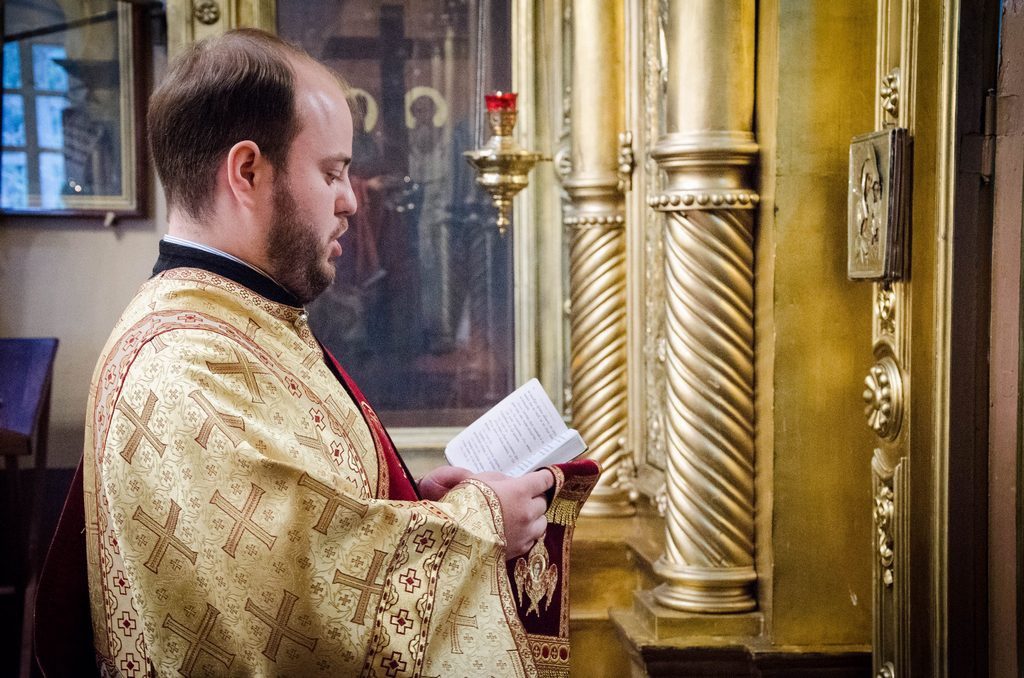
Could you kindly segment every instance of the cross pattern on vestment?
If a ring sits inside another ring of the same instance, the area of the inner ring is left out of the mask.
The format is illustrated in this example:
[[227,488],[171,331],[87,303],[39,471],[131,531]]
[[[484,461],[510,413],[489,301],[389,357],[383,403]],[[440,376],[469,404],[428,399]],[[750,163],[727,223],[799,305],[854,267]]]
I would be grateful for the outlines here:
[[297,484],[311,490],[325,499],[326,504],[317,523],[312,529],[326,535],[327,530],[338,509],[341,505],[365,518],[369,506],[352,498],[338,493],[329,486],[313,478],[304,472]]
[[195,631],[188,628],[168,614],[163,623],[163,628],[167,629],[184,639],[189,645],[179,669],[179,673],[185,676],[191,675],[200,657],[205,653],[228,669],[233,662],[235,655],[208,639],[217,621],[220,612],[207,602],[206,610]]
[[[498,555],[499,546],[495,546],[488,555],[484,556],[482,559],[483,564],[489,568],[497,568],[499,563],[498,559]],[[490,595],[498,595],[499,592],[497,587],[498,577],[505,576],[505,572],[499,571],[496,576],[490,576],[491,588]]]
[[245,610],[255,616],[270,628],[270,635],[262,654],[271,660],[276,662],[276,657],[283,639],[288,639],[312,652],[316,646],[318,639],[307,636],[288,626],[289,619],[299,597],[295,595],[284,589],[284,596],[275,617],[273,617],[254,603],[250,597],[246,599]]
[[[99,519],[98,513],[93,517],[88,517],[85,524],[86,534],[89,537],[97,536],[100,532]],[[90,502],[94,495],[93,493],[85,493],[86,502]]]
[[207,415],[195,439],[203,449],[207,449],[209,438],[215,428],[220,430],[231,442],[236,447],[241,442],[241,438],[234,429],[245,431],[244,421],[240,416],[229,415],[218,411],[208,399],[198,389],[188,394],[203,410]]
[[450,551],[463,556],[468,560],[471,558],[472,552],[472,545],[466,544],[453,540],[449,547]]
[[255,337],[258,330],[262,329],[260,325],[254,320],[251,317],[248,321],[247,326],[245,332],[246,337],[251,340],[255,340]]
[[[332,427],[345,442],[348,453],[355,454],[357,448],[352,438],[352,428],[357,418],[357,414],[351,410],[341,415],[340,427]],[[319,426],[314,425],[314,436],[307,436],[299,434],[295,434],[297,440],[303,445],[319,452],[329,458],[332,458],[332,449],[324,441]],[[338,413],[340,409],[330,396],[325,403],[329,412]]]
[[299,363],[306,369],[312,369],[315,364],[319,362],[323,362],[324,358],[322,352],[312,351]]
[[416,549],[417,553],[422,553],[427,549],[433,548],[436,542],[436,541],[433,537],[433,530],[428,529],[423,533],[418,535],[413,539],[413,543],[417,545]]
[[166,444],[161,442],[153,431],[149,428],[150,420],[153,416],[158,399],[151,389],[141,412],[137,413],[131,408],[123,398],[116,403],[115,408],[124,414],[135,427],[134,432],[120,453],[123,458],[130,464],[144,437],[161,457],[166,449]]
[[272,550],[277,537],[270,534],[252,521],[252,517],[265,491],[255,484],[250,482],[252,488],[241,509],[237,508],[232,504],[216,490],[210,502],[226,513],[234,520],[234,524],[226,542],[222,548],[227,553],[233,558],[244,533],[248,532],[267,546],[268,550]]
[[[358,417],[357,413],[351,410],[349,410],[341,415],[340,430],[338,433],[344,440],[350,453],[355,454],[357,449],[355,442],[352,437],[353,429]],[[335,404],[328,399],[328,404],[334,406],[335,411],[339,411]]]
[[334,577],[333,582],[347,585],[360,590],[360,595],[351,622],[363,625],[370,598],[373,594],[379,597],[383,595],[383,580],[380,584],[374,583],[388,553],[375,549],[372,561],[365,579],[360,579],[337,570]]
[[477,617],[475,615],[471,617],[461,614],[461,610],[465,602],[464,598],[459,601],[457,607],[450,617],[448,623],[451,627],[452,649],[452,654],[462,654],[463,652],[460,646],[459,639],[459,631],[460,627],[478,629]]
[[295,437],[302,446],[307,447],[316,451],[328,458],[331,458],[331,449],[324,441],[319,429],[314,425],[314,436],[308,436],[296,433]]
[[402,660],[403,653],[394,649],[389,656],[385,657],[382,656],[379,663],[381,668],[385,669],[385,675],[389,678],[395,678],[399,672],[405,671],[407,666],[407,662]]
[[174,535],[178,523],[181,507],[170,499],[170,507],[167,519],[164,525],[161,525],[144,511],[141,506],[137,506],[132,518],[157,535],[157,542],[144,566],[154,573],[158,573],[161,562],[169,547],[173,547],[194,565],[197,558],[197,552],[191,549]]
[[256,376],[261,375],[270,375],[271,372],[259,364],[251,362],[236,348],[232,346],[231,348],[236,358],[236,362],[221,362],[217,363],[208,361],[205,363],[213,374],[240,375],[254,403],[264,403]]

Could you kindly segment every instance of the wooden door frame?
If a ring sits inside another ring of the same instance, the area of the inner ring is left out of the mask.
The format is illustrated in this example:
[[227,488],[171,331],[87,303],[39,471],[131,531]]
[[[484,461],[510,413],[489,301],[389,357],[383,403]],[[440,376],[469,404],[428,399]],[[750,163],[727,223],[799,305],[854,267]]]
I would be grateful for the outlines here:
[[949,324],[946,458],[935,475],[937,482],[939,533],[934,535],[940,562],[935,589],[939,597],[932,644],[933,676],[986,675],[988,671],[988,537],[989,363],[992,254],[993,193],[991,162],[991,98],[986,95],[996,87],[1000,0],[959,3],[953,147],[953,218],[950,231],[953,264],[949,273]]
[[1024,42],[1024,8],[1017,3],[1007,3],[1001,18],[999,73],[993,100],[993,219],[990,398],[989,445],[989,583],[990,673],[996,676],[1024,673],[1020,648],[1023,638],[1024,626],[1018,622],[1021,611],[1021,508],[1019,488],[1021,480],[1021,387],[1023,350],[1021,345],[1022,261],[1021,238],[1024,195],[1024,109],[1015,103],[1024,96]]

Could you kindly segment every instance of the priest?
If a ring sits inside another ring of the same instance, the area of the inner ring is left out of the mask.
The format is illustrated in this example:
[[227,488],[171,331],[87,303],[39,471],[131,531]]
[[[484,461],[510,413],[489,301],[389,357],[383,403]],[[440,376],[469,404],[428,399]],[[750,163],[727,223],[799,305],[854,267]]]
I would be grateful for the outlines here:
[[331,283],[347,219],[358,208],[349,179],[353,129],[343,81],[308,55],[262,31],[244,30],[194,44],[177,59],[151,99],[148,121],[152,153],[167,196],[169,222],[152,278],[142,286],[118,322],[99,359],[90,393],[84,457],[84,485],[89,586],[95,648],[102,675],[537,676],[539,665],[520,621],[505,562],[529,552],[545,564],[546,603],[555,596],[544,545],[548,491],[560,476],[556,468],[513,478],[442,466],[415,485],[366,397],[311,333],[303,307]]

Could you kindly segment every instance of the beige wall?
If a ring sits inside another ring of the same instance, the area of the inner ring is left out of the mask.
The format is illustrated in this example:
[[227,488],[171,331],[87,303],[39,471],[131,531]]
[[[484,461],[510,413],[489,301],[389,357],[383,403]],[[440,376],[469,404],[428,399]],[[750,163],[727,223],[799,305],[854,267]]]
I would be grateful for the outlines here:
[[[94,365],[114,323],[140,284],[148,277],[157,254],[157,244],[165,229],[165,210],[161,191],[150,168],[150,196],[145,219],[125,219],[106,229],[99,218],[39,217],[0,217],[0,337],[54,336],[60,340],[54,374],[49,451],[49,467],[68,467],[77,465],[82,449],[87,393]],[[153,56],[154,71],[162,74],[165,54],[161,47]]]

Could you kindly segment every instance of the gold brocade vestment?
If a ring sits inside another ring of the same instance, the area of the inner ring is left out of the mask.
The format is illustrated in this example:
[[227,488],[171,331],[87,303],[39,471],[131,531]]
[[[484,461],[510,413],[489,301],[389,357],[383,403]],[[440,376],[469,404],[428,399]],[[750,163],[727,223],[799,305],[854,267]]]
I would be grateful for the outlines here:
[[388,500],[388,465],[362,411],[330,371],[300,309],[274,303],[223,277],[198,269],[176,267],[145,283],[113,331],[94,374],[86,430],[84,480],[90,597],[96,648],[104,674],[128,676],[161,675],[426,676],[531,676],[538,672],[505,570],[500,505],[490,488],[471,480],[458,485],[439,502]]

